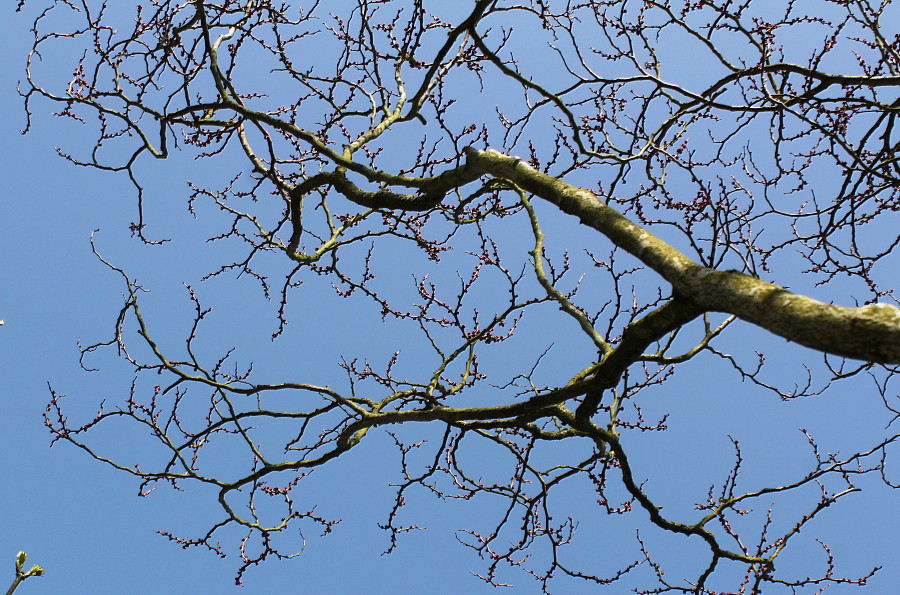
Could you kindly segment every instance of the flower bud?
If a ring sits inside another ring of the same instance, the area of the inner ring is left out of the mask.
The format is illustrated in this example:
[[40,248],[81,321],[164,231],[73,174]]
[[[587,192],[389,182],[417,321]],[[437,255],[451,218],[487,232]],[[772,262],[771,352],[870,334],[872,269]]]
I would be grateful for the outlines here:
[[27,555],[24,551],[19,551],[16,557],[16,568],[21,569],[26,561]]

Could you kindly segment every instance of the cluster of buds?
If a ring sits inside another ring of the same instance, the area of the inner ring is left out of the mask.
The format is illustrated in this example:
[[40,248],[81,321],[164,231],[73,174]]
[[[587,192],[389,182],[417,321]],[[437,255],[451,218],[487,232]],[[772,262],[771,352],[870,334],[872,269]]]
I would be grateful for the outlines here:
[[23,570],[26,561],[27,555],[25,552],[21,551],[17,553],[15,562],[16,572],[16,576],[14,581],[7,593],[7,595],[13,593],[22,581],[32,576],[43,576],[43,571],[42,567],[38,565],[34,565],[27,571]]
[[16,575],[25,577],[32,576],[40,576],[44,573],[42,567],[38,565],[34,565],[26,572],[22,572],[27,556],[26,552],[20,551],[16,557]]

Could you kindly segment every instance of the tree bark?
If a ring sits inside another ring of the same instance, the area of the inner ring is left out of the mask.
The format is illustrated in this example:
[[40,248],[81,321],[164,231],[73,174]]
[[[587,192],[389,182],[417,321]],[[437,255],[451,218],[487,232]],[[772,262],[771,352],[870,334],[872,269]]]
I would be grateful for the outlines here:
[[879,303],[853,308],[827,304],[807,296],[791,292],[782,287],[736,271],[719,271],[702,266],[667,243],[631,221],[599,199],[595,194],[538,171],[519,159],[492,150],[482,151],[468,147],[465,151],[469,165],[484,173],[506,179],[527,191],[555,205],[566,213],[578,217],[582,223],[600,232],[616,245],[630,253],[669,282],[674,293],[691,301],[703,310],[728,313],[786,339],[812,349],[844,357],[883,364],[900,364],[900,309],[887,304]]

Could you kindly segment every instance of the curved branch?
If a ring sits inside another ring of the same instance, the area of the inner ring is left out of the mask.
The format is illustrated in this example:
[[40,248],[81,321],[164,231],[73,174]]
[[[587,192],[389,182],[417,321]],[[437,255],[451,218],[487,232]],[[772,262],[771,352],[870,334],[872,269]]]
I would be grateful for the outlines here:
[[593,193],[538,171],[519,159],[491,150],[482,151],[469,147],[465,149],[469,164],[485,173],[504,178],[557,206],[563,211],[580,219],[582,223],[601,232],[615,244],[629,252],[668,281],[677,295],[683,296],[704,310],[729,313],[786,339],[825,353],[879,363],[900,363],[900,309],[881,303],[854,308],[830,305],[736,271],[718,271],[704,267],[606,205]]

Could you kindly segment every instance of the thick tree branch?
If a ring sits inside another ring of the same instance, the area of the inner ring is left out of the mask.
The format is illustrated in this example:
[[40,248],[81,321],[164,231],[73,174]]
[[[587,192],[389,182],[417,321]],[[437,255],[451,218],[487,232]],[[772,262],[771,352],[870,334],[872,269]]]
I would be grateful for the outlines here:
[[561,180],[538,171],[519,159],[490,150],[483,151],[466,148],[467,161],[484,173],[506,179],[555,205],[568,214],[578,217],[582,223],[601,232],[615,244],[632,254],[671,283],[675,293],[688,299],[704,310],[729,313],[791,341],[822,352],[877,363],[900,363],[900,310],[887,304],[875,304],[853,308],[830,305],[736,271],[718,271],[701,266],[667,243],[635,224],[603,202],[590,191],[572,186]]

